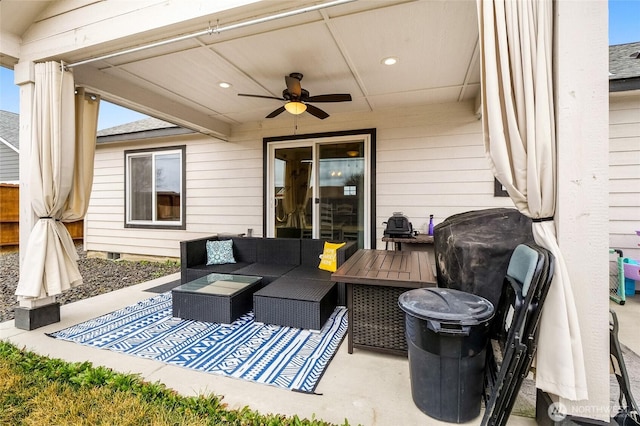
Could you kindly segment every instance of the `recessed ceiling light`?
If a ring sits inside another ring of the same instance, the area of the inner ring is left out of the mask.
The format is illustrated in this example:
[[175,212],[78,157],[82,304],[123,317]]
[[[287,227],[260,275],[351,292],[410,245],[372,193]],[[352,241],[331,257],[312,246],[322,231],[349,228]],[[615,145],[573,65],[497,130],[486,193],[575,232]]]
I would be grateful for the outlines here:
[[231,87],[232,85],[230,83],[226,82],[223,81],[223,82],[218,83],[219,87],[226,89]]
[[382,59],[381,63],[385,65],[393,65],[397,63],[398,62],[398,58],[396,57],[388,57],[383,59]]

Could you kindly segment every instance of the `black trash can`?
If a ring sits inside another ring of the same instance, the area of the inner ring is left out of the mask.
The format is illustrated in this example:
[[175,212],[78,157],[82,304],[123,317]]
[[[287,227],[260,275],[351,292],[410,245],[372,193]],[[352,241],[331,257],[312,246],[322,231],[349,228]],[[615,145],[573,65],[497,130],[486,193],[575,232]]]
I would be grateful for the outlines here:
[[486,350],[489,338],[489,323],[494,314],[494,305],[483,297],[453,289],[441,288],[422,288],[408,291],[400,295],[398,304],[405,313],[406,328],[412,396],[417,407],[426,414],[436,419],[449,422],[462,423],[473,419],[479,415],[481,406],[484,377]]

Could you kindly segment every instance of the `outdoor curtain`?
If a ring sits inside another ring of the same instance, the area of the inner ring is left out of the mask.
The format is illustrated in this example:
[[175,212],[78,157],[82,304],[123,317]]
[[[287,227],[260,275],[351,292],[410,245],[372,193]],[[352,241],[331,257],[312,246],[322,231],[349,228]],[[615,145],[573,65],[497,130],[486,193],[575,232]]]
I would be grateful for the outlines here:
[[505,187],[518,210],[534,220],[533,233],[536,243],[548,249],[555,257],[555,272],[542,314],[536,361],[536,386],[542,390],[570,400],[587,400],[587,385],[578,317],[569,276],[556,236],[554,217],[556,208],[556,150],[552,63],[553,21],[553,2],[549,0],[477,0],[480,32],[482,109],[485,149],[496,177]]
[[285,190],[283,202],[284,211],[287,216],[287,222],[285,226],[302,229],[306,227],[306,220],[305,213],[308,200],[307,195],[309,185],[310,173],[310,164],[304,163],[299,160],[287,160],[285,170]]
[[51,62],[35,64],[35,80],[31,130],[31,151],[29,184],[33,210],[38,219],[31,232],[21,264],[20,280],[15,293],[20,300],[39,298],[59,294],[64,290],[83,283],[77,265],[77,253],[72,238],[62,222],[81,219],[86,212],[92,184],[98,109],[99,100],[95,97],[88,97],[81,88],[75,95],[73,73],[63,70],[62,64]]
[[84,218],[88,208],[92,187],[94,172],[94,164],[99,106],[100,99],[98,95],[86,93],[85,88],[77,88],[75,95],[75,162],[73,183],[67,201],[66,207],[62,214],[62,222],[69,222],[76,221]]

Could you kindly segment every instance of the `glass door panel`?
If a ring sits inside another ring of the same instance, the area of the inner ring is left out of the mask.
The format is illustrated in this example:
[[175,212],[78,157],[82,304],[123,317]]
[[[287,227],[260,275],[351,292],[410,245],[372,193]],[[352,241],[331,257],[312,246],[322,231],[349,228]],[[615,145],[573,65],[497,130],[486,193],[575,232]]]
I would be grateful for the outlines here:
[[319,238],[339,241],[350,240],[357,240],[361,249],[364,245],[364,152],[364,143],[360,141],[318,144],[318,192]]
[[274,228],[276,237],[295,238],[311,238],[313,234],[312,229],[312,194],[313,190],[311,184],[313,176],[313,155],[311,145],[302,147],[280,148],[274,150],[273,177],[275,199],[274,204]]

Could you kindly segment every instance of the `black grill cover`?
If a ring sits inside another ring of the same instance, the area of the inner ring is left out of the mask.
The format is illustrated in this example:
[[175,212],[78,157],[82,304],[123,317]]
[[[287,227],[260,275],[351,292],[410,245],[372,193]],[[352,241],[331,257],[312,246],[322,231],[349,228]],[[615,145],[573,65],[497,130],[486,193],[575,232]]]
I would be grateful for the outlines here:
[[449,217],[434,227],[434,249],[436,264],[438,287],[450,288],[464,291],[484,297],[498,307],[502,286],[512,252],[518,244],[534,241],[531,229],[532,221],[515,209],[503,208],[495,208],[461,213]]

